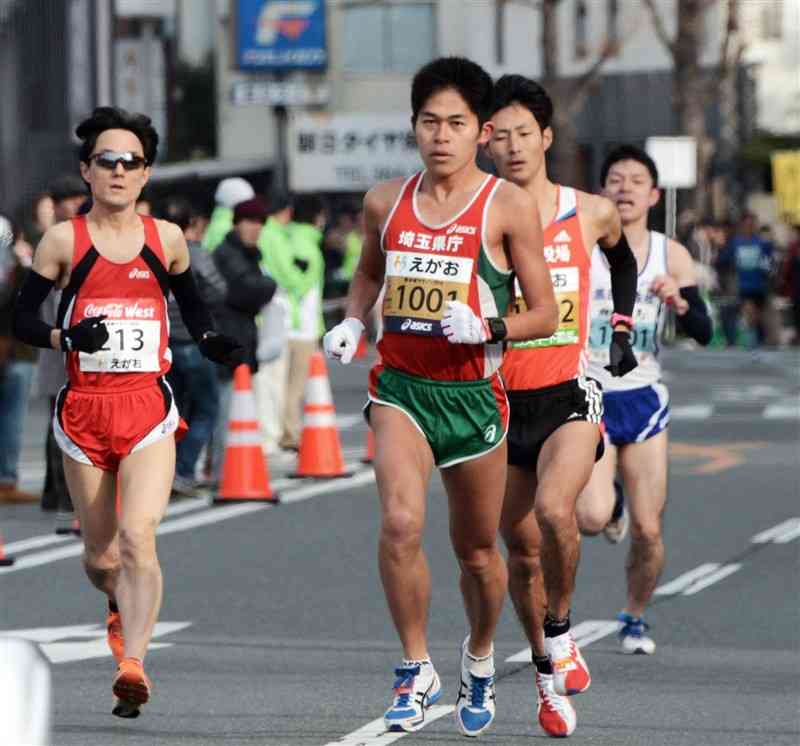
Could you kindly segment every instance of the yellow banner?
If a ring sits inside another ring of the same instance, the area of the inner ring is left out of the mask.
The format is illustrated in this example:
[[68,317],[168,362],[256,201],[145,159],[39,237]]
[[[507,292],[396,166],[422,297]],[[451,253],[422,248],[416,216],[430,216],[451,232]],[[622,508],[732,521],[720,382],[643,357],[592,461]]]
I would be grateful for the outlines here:
[[777,197],[779,214],[786,219],[795,224],[800,224],[800,150],[792,151],[777,151],[771,154],[774,193]]

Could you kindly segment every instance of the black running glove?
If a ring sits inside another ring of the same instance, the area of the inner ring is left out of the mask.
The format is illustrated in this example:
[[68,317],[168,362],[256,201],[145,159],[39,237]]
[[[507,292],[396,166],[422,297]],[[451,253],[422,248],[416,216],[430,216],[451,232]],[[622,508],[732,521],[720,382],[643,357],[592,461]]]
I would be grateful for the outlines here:
[[202,355],[214,362],[234,368],[244,362],[245,352],[243,346],[232,337],[212,331],[206,331],[197,344]]
[[100,350],[109,338],[109,332],[103,321],[108,317],[104,315],[90,317],[86,317],[78,323],[61,332],[60,341],[61,349],[66,352],[82,352],[93,354]]
[[610,364],[604,367],[615,377],[620,377],[625,375],[638,366],[638,364],[632,349],[630,342],[630,333],[627,331],[613,331],[610,347]]

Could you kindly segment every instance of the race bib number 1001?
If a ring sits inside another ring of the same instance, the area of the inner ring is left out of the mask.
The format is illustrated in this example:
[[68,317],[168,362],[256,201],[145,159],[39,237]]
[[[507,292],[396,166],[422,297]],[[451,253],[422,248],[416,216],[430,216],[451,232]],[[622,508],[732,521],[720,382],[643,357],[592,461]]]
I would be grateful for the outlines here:
[[383,307],[384,323],[387,332],[406,333],[434,336],[442,336],[441,321],[448,300],[456,300],[467,304],[472,273],[473,259],[461,257],[444,257],[420,253],[388,251],[386,263],[386,283]]

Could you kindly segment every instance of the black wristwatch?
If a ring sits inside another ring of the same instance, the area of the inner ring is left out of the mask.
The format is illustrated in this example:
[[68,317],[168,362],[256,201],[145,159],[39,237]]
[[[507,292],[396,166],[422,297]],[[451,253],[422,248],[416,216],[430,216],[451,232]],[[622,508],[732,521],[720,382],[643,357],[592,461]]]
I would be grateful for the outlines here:
[[490,337],[488,341],[491,343],[495,343],[503,341],[507,335],[507,329],[504,319],[497,317],[490,318],[485,318],[490,332]]

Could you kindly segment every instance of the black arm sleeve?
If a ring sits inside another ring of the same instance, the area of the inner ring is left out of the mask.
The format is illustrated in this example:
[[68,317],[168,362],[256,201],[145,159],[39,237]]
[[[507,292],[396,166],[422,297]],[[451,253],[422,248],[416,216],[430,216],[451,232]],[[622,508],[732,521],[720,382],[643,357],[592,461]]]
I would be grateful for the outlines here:
[[43,276],[32,269],[28,274],[17,295],[12,312],[12,326],[14,335],[20,340],[32,346],[51,349],[51,333],[54,327],[41,320],[38,315],[39,309],[41,305],[54,286],[54,281]]
[[178,305],[183,320],[190,334],[195,341],[199,342],[205,332],[215,330],[213,319],[204,301],[200,295],[191,268],[187,268],[184,272],[177,274],[171,274],[169,278],[170,288]]
[[611,288],[614,307],[614,312],[627,316],[632,316],[635,304],[638,273],[636,260],[623,232],[619,241],[612,247],[608,248],[600,246],[609,263],[611,278]]
[[677,326],[685,333],[702,345],[708,345],[711,340],[713,331],[713,325],[705,303],[701,297],[697,286],[680,287],[680,294],[689,304],[689,309],[683,316],[676,316]]

